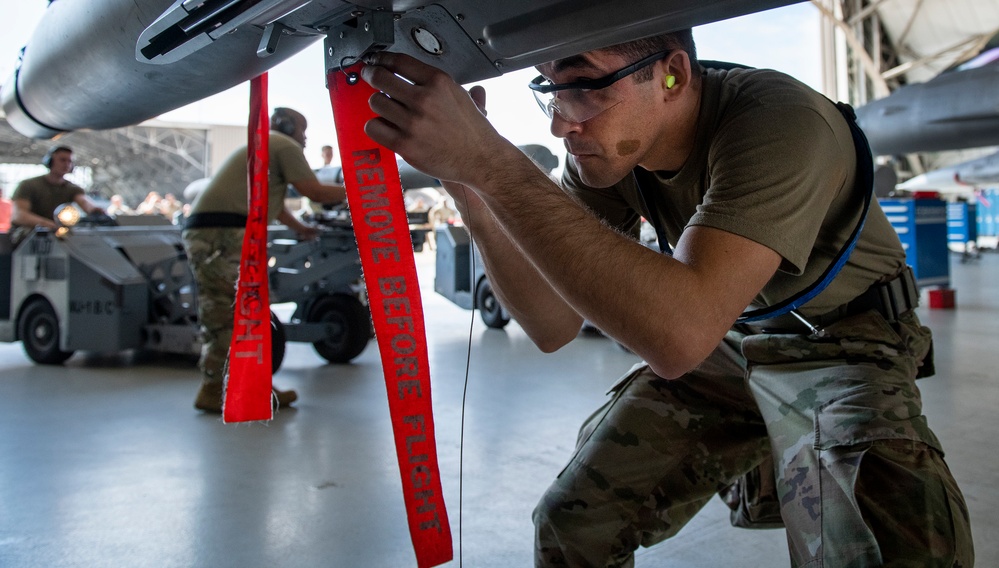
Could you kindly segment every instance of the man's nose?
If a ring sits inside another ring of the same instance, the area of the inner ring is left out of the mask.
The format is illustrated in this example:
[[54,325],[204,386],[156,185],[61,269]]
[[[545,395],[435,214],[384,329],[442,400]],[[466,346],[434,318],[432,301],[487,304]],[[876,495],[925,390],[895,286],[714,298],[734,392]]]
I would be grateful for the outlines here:
[[557,112],[553,112],[552,115],[550,127],[550,131],[556,138],[565,138],[570,132],[580,132],[583,123],[570,121]]

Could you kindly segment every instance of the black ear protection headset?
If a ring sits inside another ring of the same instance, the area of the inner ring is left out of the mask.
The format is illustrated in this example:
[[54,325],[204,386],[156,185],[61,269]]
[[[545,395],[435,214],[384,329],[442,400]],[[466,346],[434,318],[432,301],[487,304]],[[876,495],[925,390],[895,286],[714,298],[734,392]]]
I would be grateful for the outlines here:
[[297,130],[297,125],[295,120],[289,110],[283,107],[279,107],[274,110],[271,119],[271,128],[288,136],[294,136]]
[[72,153],[72,149],[67,146],[62,145],[58,145],[50,148],[42,158],[41,160],[41,164],[50,169],[53,155],[57,152],[63,151]]

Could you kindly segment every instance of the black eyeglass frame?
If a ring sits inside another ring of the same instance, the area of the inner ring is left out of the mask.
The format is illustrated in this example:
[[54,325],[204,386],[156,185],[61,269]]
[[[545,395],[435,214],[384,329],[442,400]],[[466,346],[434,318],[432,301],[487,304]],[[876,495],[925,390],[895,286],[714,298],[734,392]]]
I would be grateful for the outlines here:
[[598,90],[603,89],[632,74],[664,58],[674,50],[665,50],[648,56],[617,71],[596,79],[583,79],[567,83],[543,85],[542,83],[548,79],[541,75],[532,80],[528,86],[531,90],[544,94],[571,89],[592,90]]

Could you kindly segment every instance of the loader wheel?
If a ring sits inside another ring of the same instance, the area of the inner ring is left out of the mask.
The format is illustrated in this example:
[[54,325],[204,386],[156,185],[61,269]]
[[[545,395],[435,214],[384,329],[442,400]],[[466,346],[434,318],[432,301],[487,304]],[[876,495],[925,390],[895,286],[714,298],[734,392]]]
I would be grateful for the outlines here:
[[276,374],[282,363],[285,355],[286,345],[286,336],[283,324],[273,312],[271,312],[271,345],[272,367],[272,375]]
[[326,323],[328,330],[325,339],[314,342],[313,345],[318,354],[331,363],[347,363],[362,352],[372,337],[370,315],[367,308],[353,296],[342,294],[325,295],[317,300],[310,310],[307,319],[308,323]]
[[19,320],[18,333],[25,351],[29,358],[40,364],[57,365],[62,363],[72,356],[73,351],[61,351],[60,346],[60,332],[58,319],[56,314],[49,302],[43,299],[34,299],[25,307]]
[[510,319],[504,315],[502,307],[492,290],[488,280],[483,278],[476,291],[476,307],[480,310],[480,314],[483,321],[489,328],[502,329],[509,323]]

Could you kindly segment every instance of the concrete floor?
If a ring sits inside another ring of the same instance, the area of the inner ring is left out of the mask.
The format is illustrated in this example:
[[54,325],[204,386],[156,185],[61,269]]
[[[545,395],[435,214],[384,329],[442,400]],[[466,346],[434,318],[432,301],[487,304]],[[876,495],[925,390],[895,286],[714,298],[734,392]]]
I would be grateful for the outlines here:
[[[156,356],[77,354],[63,366],[45,367],[30,363],[18,344],[0,344],[0,566],[7,568],[104,567],[414,567],[377,349],[373,342],[351,365],[329,366],[306,344],[291,344],[274,384],[298,390],[300,401],[267,424],[227,425],[190,407],[199,381],[191,362]],[[424,294],[442,480],[455,540],[455,566],[507,568],[532,565],[531,509],[571,452],[579,423],[601,402],[606,389],[635,359],[606,338],[582,335],[558,354],[540,355],[515,323],[503,331],[487,330],[478,318],[433,293],[433,253],[417,254]],[[999,440],[999,254],[987,252],[979,262],[951,264],[958,309],[919,311],[935,332],[938,376],[920,382],[929,419],[942,441],[971,511],[980,567],[999,567],[999,470],[996,458]],[[716,498],[676,539],[638,553],[637,566],[761,568],[788,565],[783,530],[751,531],[729,527],[725,506]],[[462,460],[460,429],[469,333],[471,339]]]

